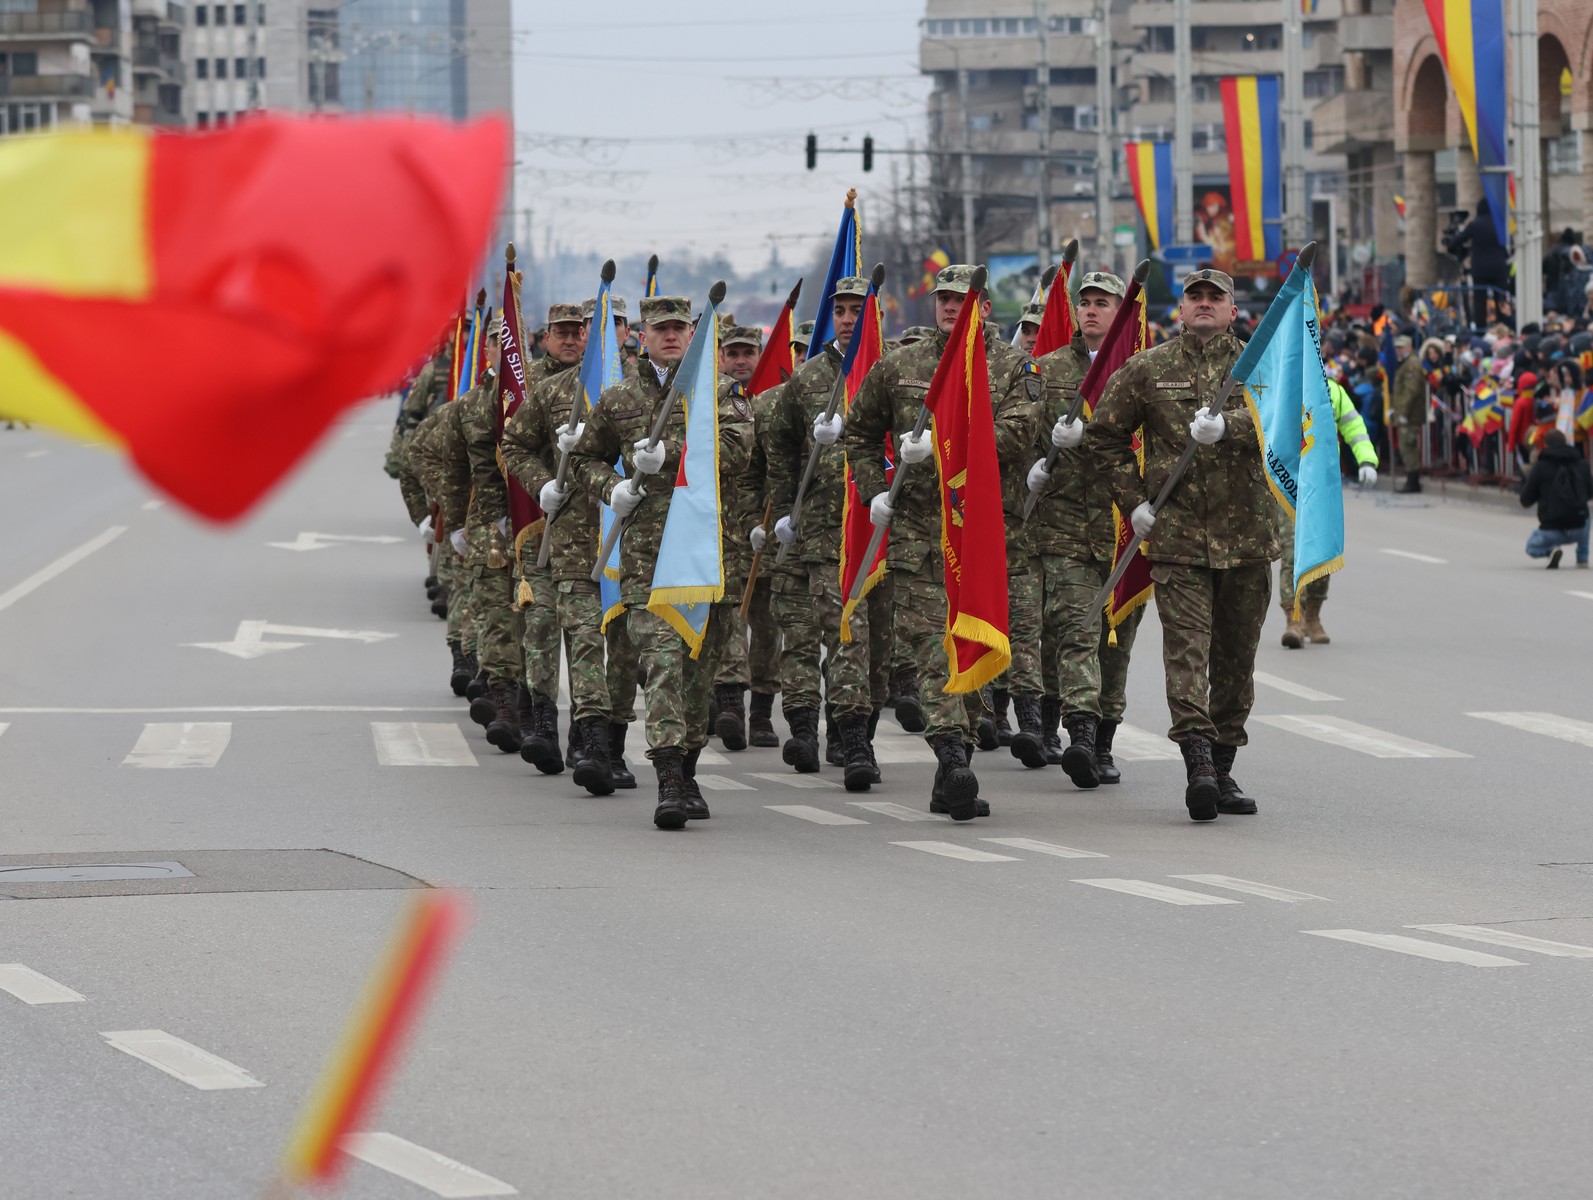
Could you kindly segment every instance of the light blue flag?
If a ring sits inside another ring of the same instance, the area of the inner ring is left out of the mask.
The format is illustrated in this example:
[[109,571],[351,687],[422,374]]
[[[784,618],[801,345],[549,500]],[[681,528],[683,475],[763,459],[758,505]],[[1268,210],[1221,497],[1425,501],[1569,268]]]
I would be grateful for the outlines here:
[[725,590],[719,488],[717,395],[718,375],[718,306],[710,303],[677,371],[674,386],[679,389],[686,418],[685,442],[663,529],[647,609],[671,624],[686,642],[693,660],[700,654],[712,603],[723,599]]
[[[595,408],[604,392],[622,381],[624,377],[610,295],[611,285],[605,280],[600,283],[586,345],[579,369],[579,377],[588,411]],[[625,609],[620,598],[619,573],[619,544],[616,540],[600,579],[600,593],[602,612],[601,628],[605,629],[610,621]],[[601,504],[600,537],[606,537],[615,516],[609,505]],[[623,465],[616,462],[616,470],[623,476]]]
[[1321,358],[1316,290],[1309,271],[1295,267],[1231,373],[1243,384],[1246,402],[1254,418],[1266,480],[1295,527],[1296,618],[1300,615],[1300,595],[1304,585],[1343,567],[1344,527],[1336,422]]

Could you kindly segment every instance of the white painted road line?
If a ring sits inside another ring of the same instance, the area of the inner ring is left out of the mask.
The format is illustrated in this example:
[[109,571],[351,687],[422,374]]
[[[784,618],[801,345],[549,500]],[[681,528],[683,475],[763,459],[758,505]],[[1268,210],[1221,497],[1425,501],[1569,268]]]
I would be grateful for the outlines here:
[[1254,682],[1270,688],[1305,700],[1317,702],[1333,702],[1342,701],[1341,697],[1326,693],[1264,672],[1256,671],[1253,675]]
[[1549,956],[1586,959],[1593,958],[1593,948],[1491,929],[1486,927],[1458,924],[1407,925],[1406,928],[1422,930],[1465,940],[1471,940]]
[[1170,875],[1169,877],[1202,884],[1283,902],[1326,901],[1327,897],[1240,879],[1219,874],[1187,874],[1183,875]]
[[882,765],[901,765],[932,764],[936,762],[934,753],[923,739],[912,735],[900,739],[878,740],[873,744],[874,756],[877,762]]
[[1283,716],[1258,716],[1262,723],[1319,741],[1379,758],[1471,758],[1468,754],[1406,738],[1337,717],[1287,715]]
[[24,459],[37,459],[48,455],[50,451],[43,449],[35,449],[25,453]]
[[702,787],[714,791],[756,791],[756,788],[725,776],[710,774],[700,774],[695,777],[697,783]]
[[861,819],[805,805],[767,805],[767,809],[817,824],[837,826],[842,825],[865,825],[870,823]]
[[0,989],[29,1005],[77,1002],[84,1002],[86,998],[72,989],[24,965],[14,964],[0,964]]
[[512,1186],[447,1157],[387,1132],[351,1133],[342,1139],[339,1149],[352,1157],[413,1183],[449,1200],[468,1200],[479,1197],[510,1196],[520,1193]]
[[971,862],[1011,862],[1020,860],[1014,857],[996,854],[949,842],[935,841],[895,841],[891,844],[913,849],[940,856]]
[[123,761],[122,765],[143,768],[206,768],[215,766],[229,745],[232,726],[230,722],[146,723],[136,744]]
[[1567,594],[1584,599],[1593,600],[1593,592],[1574,590],[1569,590]]
[[158,510],[164,506],[164,501],[160,499],[152,499],[145,502],[140,506],[142,511],[154,511]]
[[220,1090],[264,1087],[265,1083],[256,1079],[241,1067],[161,1030],[136,1030],[100,1033],[110,1045],[200,1090]]
[[1095,879],[1076,879],[1072,882],[1143,897],[1177,905],[1225,905],[1243,903],[1227,897],[1218,897],[1142,880],[1115,878],[1099,878]]
[[705,746],[699,752],[698,765],[717,766],[726,766],[730,765],[731,760],[724,754]]
[[1438,961],[1478,967],[1520,966],[1525,964],[1506,958],[1399,935],[1372,933],[1351,929],[1301,931],[1310,935],[1328,938]]
[[750,773],[748,777],[800,789],[838,788],[840,784],[824,779],[812,774],[803,775],[768,773]]
[[1380,552],[1390,555],[1424,563],[1442,565],[1447,564],[1448,560],[1441,558],[1393,548],[1383,548]]
[[1113,747],[1114,757],[1127,761],[1175,761],[1181,758],[1180,752],[1173,743],[1163,735],[1155,734],[1128,724],[1120,724],[1115,733]]
[[947,814],[934,814],[888,801],[869,801],[867,802],[848,802],[850,806],[857,807],[901,821],[910,822],[948,822],[953,819]]
[[9,723],[4,722],[0,722],[0,737],[9,729]]
[[991,838],[986,837],[978,840],[1017,849],[1064,858],[1082,858],[1109,857],[1104,854],[1026,838]]
[[0,595],[0,611],[5,610],[38,588],[105,546],[127,531],[127,526],[112,526],[100,534],[62,556]]
[[458,725],[453,723],[423,723],[411,722],[395,723],[374,722],[370,724],[379,765],[406,767],[475,767],[478,763]]
[[1544,712],[1473,712],[1465,715],[1475,718],[1490,721],[1527,732],[1550,737],[1587,747],[1593,747],[1593,723],[1578,720]]

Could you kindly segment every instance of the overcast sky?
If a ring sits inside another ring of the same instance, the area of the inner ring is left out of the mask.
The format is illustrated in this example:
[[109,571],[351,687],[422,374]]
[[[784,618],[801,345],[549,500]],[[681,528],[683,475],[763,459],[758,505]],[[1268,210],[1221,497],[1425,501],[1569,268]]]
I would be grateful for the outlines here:
[[905,147],[908,136],[921,140],[927,82],[916,72],[917,32],[923,5],[883,0],[878,8],[851,0],[814,0],[778,7],[742,0],[701,0],[673,5],[616,0],[590,7],[541,0],[515,0],[514,73],[520,208],[531,207],[535,249],[540,254],[550,225],[557,245],[607,256],[688,246],[705,253],[721,248],[741,270],[767,262],[774,234],[786,261],[803,260],[818,242],[833,238],[839,205],[849,184],[865,198],[888,195],[892,157],[881,155],[870,175],[862,174],[859,155],[820,155],[818,170],[805,170],[802,138],[812,129],[823,147],[858,144],[869,133],[879,149]]

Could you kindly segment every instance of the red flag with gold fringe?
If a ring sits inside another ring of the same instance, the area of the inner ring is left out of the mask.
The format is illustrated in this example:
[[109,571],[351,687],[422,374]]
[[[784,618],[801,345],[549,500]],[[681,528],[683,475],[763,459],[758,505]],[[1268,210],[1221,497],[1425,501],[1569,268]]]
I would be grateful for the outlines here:
[[[857,600],[851,599],[852,589],[873,532],[868,503],[861,497],[849,464],[845,467],[845,483],[840,564],[841,595],[847,598],[843,606],[840,635],[842,642],[851,642],[850,617],[857,604],[885,575],[888,534],[881,539],[876,555],[867,568],[867,576]],[[868,372],[883,354],[883,338],[880,306],[877,292],[871,282],[860,318],[841,368],[846,378],[844,393],[847,413]],[[886,479],[889,485],[891,473],[888,469]]]

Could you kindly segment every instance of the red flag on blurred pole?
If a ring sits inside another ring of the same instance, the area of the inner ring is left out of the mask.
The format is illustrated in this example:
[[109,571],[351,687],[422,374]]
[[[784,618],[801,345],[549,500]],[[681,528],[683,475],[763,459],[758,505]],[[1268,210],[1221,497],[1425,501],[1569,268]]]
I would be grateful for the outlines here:
[[800,278],[789,296],[774,324],[747,385],[747,395],[755,397],[787,380],[794,370],[794,353],[791,345],[794,307],[799,295],[802,282]]
[[1046,299],[1045,310],[1031,355],[1037,358],[1067,345],[1072,341],[1076,329],[1069,284],[1072,264],[1064,259],[1061,263]]

